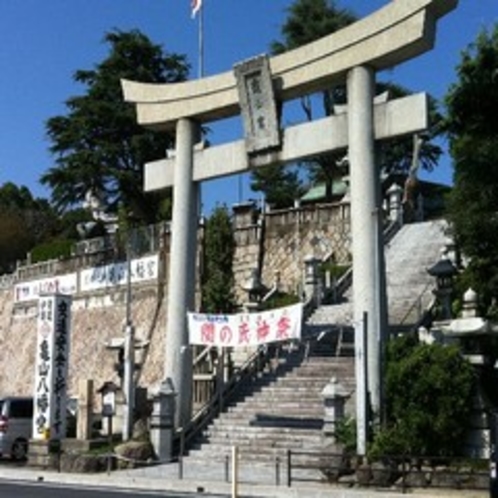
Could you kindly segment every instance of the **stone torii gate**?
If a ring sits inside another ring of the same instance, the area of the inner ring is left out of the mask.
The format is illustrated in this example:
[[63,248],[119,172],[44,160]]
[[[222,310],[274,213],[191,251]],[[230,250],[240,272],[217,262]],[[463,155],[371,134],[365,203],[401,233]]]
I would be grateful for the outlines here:
[[[437,20],[456,7],[458,0],[393,0],[372,15],[315,42],[278,56],[256,58],[235,66],[233,71],[197,80],[173,84],[149,84],[122,80],[124,99],[135,104],[139,124],[155,130],[176,130],[176,151],[174,159],[164,159],[145,165],[145,190],[150,191],[174,186],[166,348],[164,375],[171,380],[178,395],[176,423],[183,426],[191,417],[192,363],[189,351],[186,312],[193,310],[194,304],[197,209],[197,190],[200,181],[247,171],[255,167],[297,160],[318,154],[348,147],[350,170],[353,271],[353,317],[357,332],[357,344],[361,344],[363,325],[367,331],[367,384],[373,411],[378,414],[381,406],[381,381],[382,343],[387,324],[384,260],[380,214],[380,186],[374,151],[374,141],[424,130],[428,125],[427,96],[422,94],[379,104],[374,103],[375,73],[420,55],[434,47]],[[346,80],[348,104],[346,113],[281,130],[276,104],[327,88]],[[244,121],[245,140],[210,148],[197,144],[201,125],[241,113]]]

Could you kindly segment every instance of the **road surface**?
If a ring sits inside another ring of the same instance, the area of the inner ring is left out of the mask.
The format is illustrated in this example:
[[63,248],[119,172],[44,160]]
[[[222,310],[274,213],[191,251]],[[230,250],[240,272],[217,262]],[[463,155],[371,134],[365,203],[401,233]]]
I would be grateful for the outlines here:
[[199,496],[207,498],[220,498],[227,495],[215,495],[203,493],[156,492],[134,490],[121,490],[112,491],[108,489],[73,486],[67,486],[39,483],[23,483],[0,480],[0,498],[133,498],[137,497],[144,498],[191,498]]

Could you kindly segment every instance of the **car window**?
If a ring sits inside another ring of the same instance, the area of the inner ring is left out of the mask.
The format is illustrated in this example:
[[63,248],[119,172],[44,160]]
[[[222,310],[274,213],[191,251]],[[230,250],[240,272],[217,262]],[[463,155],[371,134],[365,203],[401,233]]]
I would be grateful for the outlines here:
[[11,400],[10,413],[10,418],[31,418],[33,415],[33,401],[29,399],[24,399],[20,400]]

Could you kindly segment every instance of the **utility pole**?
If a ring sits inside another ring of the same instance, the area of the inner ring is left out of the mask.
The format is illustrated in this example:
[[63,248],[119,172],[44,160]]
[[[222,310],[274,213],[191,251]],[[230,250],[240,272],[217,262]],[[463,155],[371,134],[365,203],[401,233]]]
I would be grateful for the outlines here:
[[125,399],[123,423],[123,441],[127,441],[131,439],[133,432],[133,422],[135,391],[134,381],[135,361],[135,339],[134,328],[131,317],[131,232],[128,226],[127,234],[126,249],[127,278],[126,280],[126,312],[125,329],[124,352],[124,362],[123,385]]

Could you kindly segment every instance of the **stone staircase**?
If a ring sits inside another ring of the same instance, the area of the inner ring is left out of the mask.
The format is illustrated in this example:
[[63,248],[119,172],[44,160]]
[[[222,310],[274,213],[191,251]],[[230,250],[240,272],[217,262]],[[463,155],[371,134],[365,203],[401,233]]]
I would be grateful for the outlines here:
[[346,405],[346,413],[354,415],[354,360],[352,356],[336,357],[338,340],[337,332],[324,334],[320,340],[314,339],[286,352],[272,365],[276,366],[241,386],[236,397],[202,434],[195,442],[184,461],[186,466],[197,464],[201,461],[221,464],[230,456],[233,446],[237,446],[241,461],[270,465],[278,459],[284,462],[290,450],[293,454],[293,464],[314,465],[319,457],[318,452],[328,444],[322,433],[324,408],[321,392],[332,377],[336,377],[351,394]]
[[446,234],[447,224],[444,220],[438,220],[405,225],[386,247],[386,277],[389,308],[389,323],[391,327],[400,330],[412,327],[421,317],[422,312],[428,307],[434,296],[432,291],[435,286],[434,278],[427,273],[427,269],[434,265],[440,259],[442,250],[449,240]]
[[[434,265],[441,257],[441,252],[448,240],[446,233],[447,224],[444,219],[404,225],[390,242],[385,246],[386,274],[386,279],[388,303],[388,319],[391,329],[396,330],[410,329],[416,324],[433,299],[434,278],[428,274],[427,269]],[[348,288],[344,294],[342,303],[322,306],[315,311],[306,324],[307,329],[318,331],[325,329],[329,330],[343,327],[351,327],[353,311],[352,306],[352,289]]]
[[[305,323],[302,343],[288,351],[272,364],[276,368],[268,370],[240,386],[237,396],[194,442],[184,460],[184,466],[221,465],[229,460],[233,445],[238,447],[241,461],[254,465],[262,464],[269,465],[285,460],[290,450],[294,466],[316,466],[320,458],[318,454],[329,444],[322,432],[324,408],[321,392],[333,376],[352,394],[346,404],[346,415],[355,415],[354,349],[354,332],[351,325],[352,317],[351,294],[349,290],[342,304],[320,306]],[[386,266],[388,289],[390,324],[416,323],[420,311],[432,297],[431,291],[433,282],[426,270],[439,259],[441,249],[447,240],[444,231],[446,225],[442,220],[404,226],[386,247]]]

